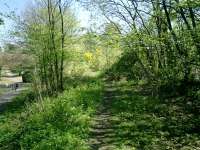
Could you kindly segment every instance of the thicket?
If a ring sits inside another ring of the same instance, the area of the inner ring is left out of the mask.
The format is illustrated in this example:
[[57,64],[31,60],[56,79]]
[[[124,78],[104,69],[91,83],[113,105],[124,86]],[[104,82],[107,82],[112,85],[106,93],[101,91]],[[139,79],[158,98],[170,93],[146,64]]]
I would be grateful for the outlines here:
[[66,90],[56,98],[45,98],[41,102],[40,100],[36,101],[33,94],[24,94],[15,99],[14,102],[9,105],[4,113],[0,115],[0,150],[27,149],[35,149],[40,150],[48,149],[53,150],[58,149],[69,150],[74,149],[85,150],[89,149],[88,147],[87,140],[89,133],[90,122],[92,117],[96,110],[96,108],[100,102],[102,97],[101,93],[102,89],[102,85],[100,79],[85,79],[79,80],[77,79],[68,83],[68,90]]
[[[125,73],[128,78],[141,79],[148,79],[149,81],[162,82],[167,83],[168,81],[176,83],[177,82],[182,82],[185,89],[190,84],[197,82],[199,83],[199,64],[200,60],[199,34],[200,27],[199,20],[199,1],[189,0],[182,1],[176,0],[156,0],[138,1],[140,0],[132,1],[123,0],[117,1],[114,0],[110,1],[100,1],[96,0],[94,1],[89,1],[89,3],[98,8],[98,13],[105,16],[109,21],[118,28],[121,34],[121,48],[124,52],[118,66],[114,65],[116,73],[119,72],[119,75]],[[83,2],[88,2],[87,0]]]

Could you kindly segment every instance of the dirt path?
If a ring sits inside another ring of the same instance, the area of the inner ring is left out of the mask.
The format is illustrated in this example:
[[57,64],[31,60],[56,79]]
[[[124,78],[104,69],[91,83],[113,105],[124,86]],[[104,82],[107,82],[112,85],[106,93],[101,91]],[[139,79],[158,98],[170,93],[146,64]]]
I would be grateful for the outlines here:
[[92,150],[115,150],[116,148],[116,147],[113,140],[115,137],[115,132],[114,134],[115,127],[112,121],[113,116],[112,115],[111,111],[112,103],[117,92],[116,93],[116,89],[111,82],[107,82],[105,85],[104,92],[103,102],[101,106],[100,106],[94,119],[93,120],[92,126],[90,130],[90,134],[91,134],[89,141],[90,146]]
[[0,96],[0,111],[1,113],[4,109],[7,103],[8,103],[12,102],[13,98],[14,98],[18,95],[23,91],[26,90],[24,88],[20,88],[18,89],[15,91],[16,90],[11,90]]

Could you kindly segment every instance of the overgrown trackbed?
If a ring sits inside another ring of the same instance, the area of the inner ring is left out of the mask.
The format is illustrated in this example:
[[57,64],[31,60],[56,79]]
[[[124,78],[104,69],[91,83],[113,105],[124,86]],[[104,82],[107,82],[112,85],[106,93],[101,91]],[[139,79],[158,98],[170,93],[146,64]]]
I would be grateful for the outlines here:
[[197,124],[194,120],[198,117],[194,112],[199,112],[197,107],[196,111],[192,112],[191,105],[183,103],[183,97],[178,96],[173,98],[169,97],[157,97],[153,96],[152,91],[154,91],[154,87],[148,84],[131,81],[123,81],[118,81],[114,82],[106,81],[104,90],[103,101],[96,114],[92,122],[90,134],[89,143],[91,150],[148,150],[160,150],[173,149],[182,150],[189,149],[187,150],[199,149],[200,145],[198,142],[200,138],[198,131],[199,127],[199,121]]
[[[118,134],[115,129],[116,129],[120,120],[117,120],[117,118],[115,118],[115,114],[113,114],[112,110],[112,106],[115,99],[122,96],[118,91],[120,88],[110,81],[105,81],[103,97],[103,101],[98,110],[95,117],[94,117],[90,131],[90,135],[89,144],[92,150],[114,150],[118,149],[120,144],[121,140]],[[130,148],[126,147],[127,150],[130,150],[128,149]]]

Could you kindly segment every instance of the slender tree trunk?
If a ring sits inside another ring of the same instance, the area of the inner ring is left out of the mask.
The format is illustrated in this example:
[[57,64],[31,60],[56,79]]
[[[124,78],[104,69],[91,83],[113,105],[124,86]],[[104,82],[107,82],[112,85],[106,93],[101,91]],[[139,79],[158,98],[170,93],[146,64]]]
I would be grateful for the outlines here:
[[61,0],[59,0],[59,9],[60,13],[61,27],[61,56],[60,71],[60,90],[62,91],[64,90],[63,79],[64,64],[64,43],[65,39],[64,30],[64,21],[62,8],[61,4]]
[[178,43],[178,39],[175,32],[174,31],[172,27],[170,16],[170,15],[167,9],[166,0],[162,0],[162,3],[166,17],[168,26],[168,30],[169,29],[171,34],[172,34],[173,39],[175,43],[176,48],[180,55],[181,54],[182,56],[183,53]]

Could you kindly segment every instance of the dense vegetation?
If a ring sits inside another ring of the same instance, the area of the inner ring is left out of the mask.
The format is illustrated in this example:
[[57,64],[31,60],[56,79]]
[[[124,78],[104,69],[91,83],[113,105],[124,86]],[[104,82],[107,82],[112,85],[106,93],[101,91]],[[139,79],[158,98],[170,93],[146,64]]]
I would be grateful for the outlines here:
[[13,149],[56,149],[70,149],[88,149],[87,139],[89,132],[89,122],[97,107],[101,99],[101,93],[102,87],[101,82],[97,79],[90,79],[89,82],[86,78],[81,81],[77,81],[62,94],[61,94],[56,98],[46,98],[41,101],[32,102],[34,99],[32,93],[25,93],[19,97],[15,99],[13,103],[7,107],[7,112],[1,114],[0,129],[0,149],[12,150]]
[[[118,147],[116,149],[161,150],[171,149],[192,150],[200,148],[200,45],[200,0],[194,0],[77,0],[80,7],[85,7],[92,13],[97,14],[102,19],[97,21],[100,28],[92,27],[86,30],[81,28],[73,10],[74,1],[62,0],[35,1],[16,22],[17,26],[13,35],[19,39],[14,44],[8,43],[4,46],[5,52],[1,60],[9,60],[10,64],[1,61],[0,66],[8,66],[12,71],[24,76],[25,81],[33,83],[29,92],[24,93],[14,100],[0,116],[0,149],[51,149],[88,150],[91,146],[89,142],[91,124],[94,114],[98,115],[99,106],[104,107],[103,101],[106,96],[106,88],[102,88],[108,83],[116,90],[111,92],[112,99],[109,104],[112,116],[110,129],[114,132],[104,135]],[[102,20],[106,20],[106,23],[100,24]],[[16,59],[9,59],[14,55]],[[18,63],[14,62],[19,58]]]

